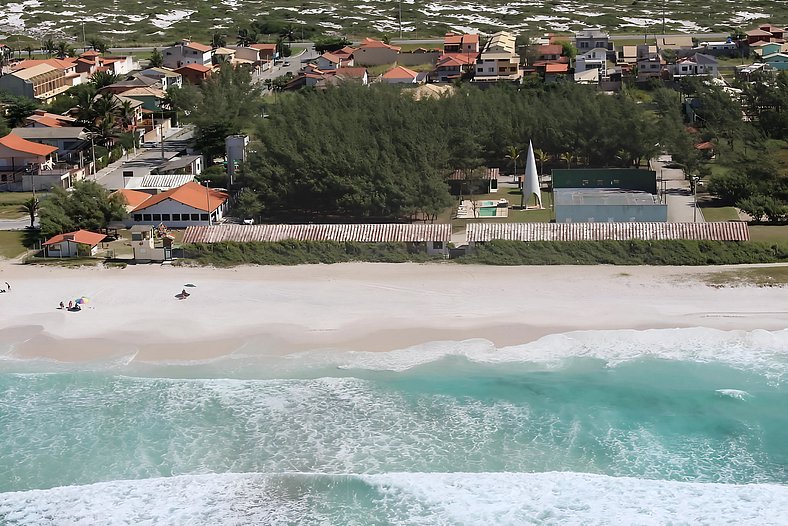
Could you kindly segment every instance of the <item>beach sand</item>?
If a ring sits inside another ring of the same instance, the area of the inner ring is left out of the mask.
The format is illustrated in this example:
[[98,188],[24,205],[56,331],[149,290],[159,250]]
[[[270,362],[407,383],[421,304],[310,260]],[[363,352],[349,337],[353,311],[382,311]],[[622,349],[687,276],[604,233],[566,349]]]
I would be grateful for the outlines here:
[[[484,338],[499,346],[526,343],[548,334],[590,329],[634,329],[704,327],[728,330],[780,330],[788,327],[788,292],[783,288],[734,287],[716,288],[705,285],[699,276],[730,267],[625,267],[603,266],[500,267],[445,264],[352,264],[220,269],[141,265],[120,269],[25,266],[4,262],[0,264],[0,282],[11,282],[12,292],[0,295],[0,351],[16,358],[44,358],[65,361],[89,361],[136,353],[135,360],[150,361],[206,360],[228,354],[249,343],[272,352],[287,353],[306,350],[348,350],[381,351],[403,348],[431,341]],[[58,311],[57,305],[82,296],[90,298],[86,308],[79,312]],[[188,284],[195,285],[188,300],[174,298]]]

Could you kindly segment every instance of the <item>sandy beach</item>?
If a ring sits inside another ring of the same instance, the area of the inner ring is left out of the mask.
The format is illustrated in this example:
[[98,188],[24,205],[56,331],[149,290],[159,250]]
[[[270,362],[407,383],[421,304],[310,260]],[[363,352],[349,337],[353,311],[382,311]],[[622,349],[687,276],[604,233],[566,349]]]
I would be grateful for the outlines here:
[[[788,292],[783,288],[736,287],[716,288],[705,285],[700,276],[723,268],[631,267],[497,267],[444,264],[352,264],[287,267],[244,267],[227,269],[133,266],[123,269],[34,267],[0,263],[0,282],[10,282],[12,291],[0,295],[0,351],[16,358],[44,358],[65,361],[86,361],[136,353],[135,360],[152,361],[204,360],[228,354],[251,342],[272,352],[332,349],[378,351],[398,349],[436,340],[488,339],[498,346],[526,343],[548,334],[589,329],[636,329],[702,327],[730,330],[778,330],[788,328]],[[90,300],[80,313],[57,310],[58,304],[83,296]],[[174,298],[188,283],[191,296],[184,301]]]

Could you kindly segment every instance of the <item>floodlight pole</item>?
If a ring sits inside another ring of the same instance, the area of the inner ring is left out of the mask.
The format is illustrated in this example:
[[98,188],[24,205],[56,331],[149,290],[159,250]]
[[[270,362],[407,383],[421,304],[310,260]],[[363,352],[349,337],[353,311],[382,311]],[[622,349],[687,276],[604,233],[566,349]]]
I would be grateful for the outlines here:
[[208,215],[208,225],[210,226],[212,225],[211,216],[210,195],[209,188],[209,184],[211,181],[209,178],[204,181],[206,185],[206,199]]

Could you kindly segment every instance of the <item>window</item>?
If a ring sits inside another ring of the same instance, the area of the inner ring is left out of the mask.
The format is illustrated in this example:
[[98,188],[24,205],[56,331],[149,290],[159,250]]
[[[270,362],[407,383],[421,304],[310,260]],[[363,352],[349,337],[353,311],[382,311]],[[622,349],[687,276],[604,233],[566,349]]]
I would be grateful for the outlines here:
[[488,67],[488,72],[493,73],[495,70],[495,68],[491,67],[489,69]]
[[142,214],[134,214],[133,219],[136,222],[142,221]]
[[170,221],[170,214],[162,214],[161,216],[161,220],[164,221]]
[[200,220],[203,221],[208,221],[209,219],[209,218],[208,214],[200,214]]
[[151,214],[143,214],[143,221],[151,221]]
[[172,214],[172,221],[181,221],[181,218],[180,214]]
[[155,221],[161,221],[161,214],[152,214],[152,220]]
[[194,221],[199,221],[200,219],[200,214],[191,214],[191,220]]

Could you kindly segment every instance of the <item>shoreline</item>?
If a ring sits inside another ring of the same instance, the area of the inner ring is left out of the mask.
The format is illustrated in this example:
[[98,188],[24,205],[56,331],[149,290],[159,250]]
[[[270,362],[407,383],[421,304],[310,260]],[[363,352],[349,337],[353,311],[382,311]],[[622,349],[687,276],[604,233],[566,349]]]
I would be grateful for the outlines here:
[[[582,330],[655,329],[702,327],[725,330],[781,330],[788,327],[788,310],[783,289],[748,286],[728,288],[709,287],[698,276],[742,267],[508,267],[357,263],[287,267],[238,267],[230,269],[139,266],[122,269],[71,269],[14,265],[4,261],[0,266],[0,280],[12,283],[12,292],[0,295],[0,349],[12,345],[12,359],[44,359],[65,362],[86,362],[130,355],[142,362],[200,361],[224,357],[248,345],[281,355],[306,351],[392,351],[434,341],[490,340],[496,347],[524,344],[552,334]],[[56,310],[58,302],[87,295],[89,305],[79,313]],[[174,296],[188,284],[196,284],[187,300],[179,301]]]

